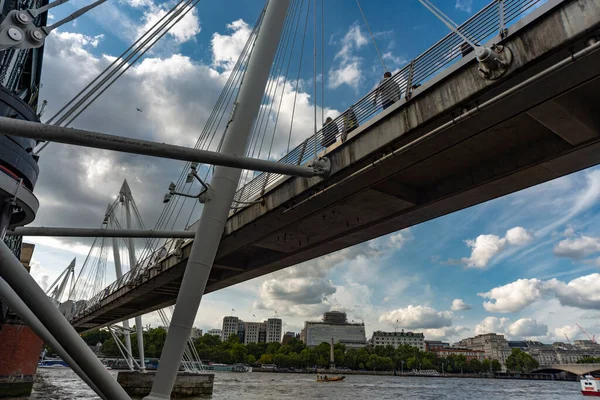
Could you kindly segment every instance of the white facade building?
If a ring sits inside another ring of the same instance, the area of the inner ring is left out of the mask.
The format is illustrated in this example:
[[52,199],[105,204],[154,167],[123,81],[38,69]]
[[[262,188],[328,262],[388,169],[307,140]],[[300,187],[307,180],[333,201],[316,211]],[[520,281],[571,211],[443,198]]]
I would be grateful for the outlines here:
[[221,336],[221,340],[224,341],[229,338],[231,334],[238,334],[238,328],[239,318],[234,316],[227,316],[223,318],[223,322]]
[[264,328],[264,323],[256,322],[244,322],[244,328],[245,332],[244,339],[244,344],[253,343],[260,343],[260,338],[259,334]]
[[245,322],[237,317],[231,316],[227,316],[223,318],[223,325],[221,335],[221,339],[224,341],[228,339],[232,333],[239,336],[242,343],[246,344],[251,343],[263,343],[280,342],[282,335],[282,320],[278,318],[270,318],[266,321],[262,322]]
[[423,333],[409,332],[405,332],[403,330],[400,332],[392,332],[374,331],[372,338],[372,346],[384,346],[391,345],[396,348],[402,345],[408,345],[417,348],[422,351],[425,351],[425,342]]
[[277,318],[269,318],[266,322],[266,343],[276,342],[280,342],[282,337],[282,320]]
[[213,335],[221,337],[222,335],[222,329],[211,329],[207,332],[209,335]]
[[323,322],[316,322],[306,321],[300,337],[308,347],[315,347],[324,342],[330,344],[333,337],[334,343],[344,344],[348,348],[361,348],[366,346],[366,337],[364,323],[348,323],[344,313],[334,312],[325,313]]

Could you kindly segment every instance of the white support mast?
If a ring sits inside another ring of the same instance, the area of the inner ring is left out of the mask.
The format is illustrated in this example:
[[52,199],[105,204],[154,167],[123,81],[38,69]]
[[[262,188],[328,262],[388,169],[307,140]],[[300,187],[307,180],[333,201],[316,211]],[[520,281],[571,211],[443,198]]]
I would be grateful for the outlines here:
[[[120,256],[118,241],[119,239],[115,237],[112,238],[113,255],[115,267],[115,271],[117,280],[119,280],[123,275],[121,263]],[[125,346],[127,350],[128,354],[132,354],[132,347],[131,342],[129,320],[125,320],[122,322],[125,341]],[[109,216],[109,227],[115,227],[114,218],[115,220],[114,211],[114,207]],[[133,364],[128,360],[126,360],[128,365],[133,369]]]
[[[215,168],[206,202],[203,209],[179,292],[174,313],[151,392],[145,400],[169,400],[182,358],[213,264],[241,173],[241,169],[219,166]],[[270,0],[251,55],[245,77],[232,113],[232,121],[224,140],[222,148],[222,154],[239,157],[246,153],[250,132],[259,109],[270,71],[281,35],[290,0]]]
[[[139,355],[139,362],[140,368],[143,372],[145,369],[145,363],[144,344],[143,333],[142,316],[136,316],[135,318],[137,342]],[[126,213],[126,229],[128,230],[132,229],[131,222],[131,206],[130,204],[133,200],[131,191],[126,180],[123,183],[120,194],[124,197],[124,202]],[[131,236],[127,239],[130,270],[132,270],[136,267],[137,263],[135,252],[134,240]],[[139,224],[142,221],[138,221]]]

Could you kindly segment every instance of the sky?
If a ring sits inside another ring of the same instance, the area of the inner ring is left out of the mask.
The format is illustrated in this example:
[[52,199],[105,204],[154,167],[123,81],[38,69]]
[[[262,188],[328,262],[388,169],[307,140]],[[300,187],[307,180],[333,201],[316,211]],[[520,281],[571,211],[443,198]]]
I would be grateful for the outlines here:
[[[277,316],[283,319],[284,330],[299,332],[305,320],[318,320],[324,311],[345,310],[350,320],[364,320],[368,337],[375,330],[401,329],[425,332],[426,339],[454,340],[487,332],[498,332],[513,340],[526,338],[548,342],[586,338],[576,324],[593,333],[600,333],[600,205],[600,168],[591,168],[295,266],[204,296],[194,326],[203,329],[220,328],[223,316],[232,314],[249,321]],[[204,0],[74,123],[79,128],[189,146],[195,143],[265,2],[258,0],[231,0],[219,2]],[[162,197],[170,181],[176,180],[184,163],[56,144],[51,144],[40,156],[40,177],[35,190],[41,205],[34,226],[97,227],[124,179],[128,180],[146,226],[154,226],[162,208]],[[49,102],[43,119],[52,115],[158,19],[170,4],[146,0],[111,0],[84,16],[52,33],[47,40],[40,98]],[[367,93],[379,80],[384,71],[354,0],[326,0],[325,5],[323,68],[317,71],[317,106],[318,114],[334,116]],[[399,69],[446,34],[448,30],[415,0],[396,2],[373,0],[361,4],[388,69]],[[298,143],[312,133],[314,104],[311,29],[307,29],[305,57],[298,76],[281,87],[280,122],[275,131],[273,157],[284,153],[289,134],[292,145]],[[89,239],[25,238],[36,245],[31,273],[42,287],[47,287],[76,256],[79,270],[90,248]],[[456,22],[465,21],[488,2],[477,0],[439,0],[434,2]],[[74,0],[52,10],[50,20],[59,20],[86,2]],[[144,317],[145,323],[159,325],[161,320],[154,313]],[[293,108],[296,82],[298,86],[297,103]],[[107,270],[106,284],[115,275]]]

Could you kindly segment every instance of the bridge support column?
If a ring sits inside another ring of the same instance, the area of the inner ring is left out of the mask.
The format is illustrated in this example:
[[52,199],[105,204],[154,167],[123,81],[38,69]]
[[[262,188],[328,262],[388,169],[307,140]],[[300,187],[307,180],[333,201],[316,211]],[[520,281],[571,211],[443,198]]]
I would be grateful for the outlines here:
[[[142,316],[136,316],[135,319],[139,359],[140,370],[145,371],[145,365],[144,342],[143,333]],[[131,208],[130,210],[131,193],[125,180],[122,188],[127,191],[125,197],[126,219],[126,227],[129,231],[131,228]],[[137,263],[133,238],[129,237],[128,240],[128,250],[130,266],[130,269],[134,269]]]
[[50,299],[27,272],[3,241],[0,241],[0,275],[38,319],[41,323],[64,349],[68,349],[68,353],[74,361],[74,365],[78,365],[99,390],[108,398],[112,400],[129,400],[130,398],[110,374],[91,350]]
[[64,360],[83,381],[87,383],[90,388],[103,399],[108,399],[104,395],[74,361],[61,345],[56,340],[27,306],[4,280],[0,277],[0,293],[2,298],[17,314],[32,330]]
[[[129,354],[132,356],[132,349],[129,325],[129,320],[124,320],[122,323],[124,330],[125,346],[127,350],[128,354],[126,354],[123,354],[130,369],[133,370],[133,366],[134,364],[130,358],[129,360]],[[122,269],[118,244],[118,238],[114,237],[112,239],[113,255],[115,267],[115,271],[117,280],[121,278],[123,274]],[[114,209],[109,216],[109,223],[112,223],[114,226],[114,218],[115,220]]]
[[[240,177],[241,169],[217,166],[210,184],[210,200],[205,203],[199,223],[179,292],[173,316],[150,395],[144,398],[148,400],[169,400],[178,369],[207,283]],[[224,139],[222,153],[240,156],[245,154],[252,126],[258,112],[279,41],[290,0],[269,1],[248,66],[232,115],[232,122]]]

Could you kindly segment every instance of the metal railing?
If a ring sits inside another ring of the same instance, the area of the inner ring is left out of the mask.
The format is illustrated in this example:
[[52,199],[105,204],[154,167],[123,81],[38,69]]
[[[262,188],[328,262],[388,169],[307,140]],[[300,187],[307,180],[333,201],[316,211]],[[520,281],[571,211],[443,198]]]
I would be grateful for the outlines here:
[[[302,165],[312,160],[319,154],[338,141],[344,142],[348,134],[365,122],[383,111],[384,101],[395,96],[380,93],[399,92],[394,101],[409,101],[414,90],[472,51],[460,36],[453,32],[447,35],[396,73],[383,85],[373,90],[319,131],[305,140],[277,162]],[[532,8],[546,2],[546,0],[494,0],[460,26],[459,31],[475,43],[484,43],[499,34],[503,37],[508,26],[529,13]],[[234,198],[233,211],[240,210],[253,201],[258,199],[280,179],[282,175],[271,173],[261,173],[238,189]]]

